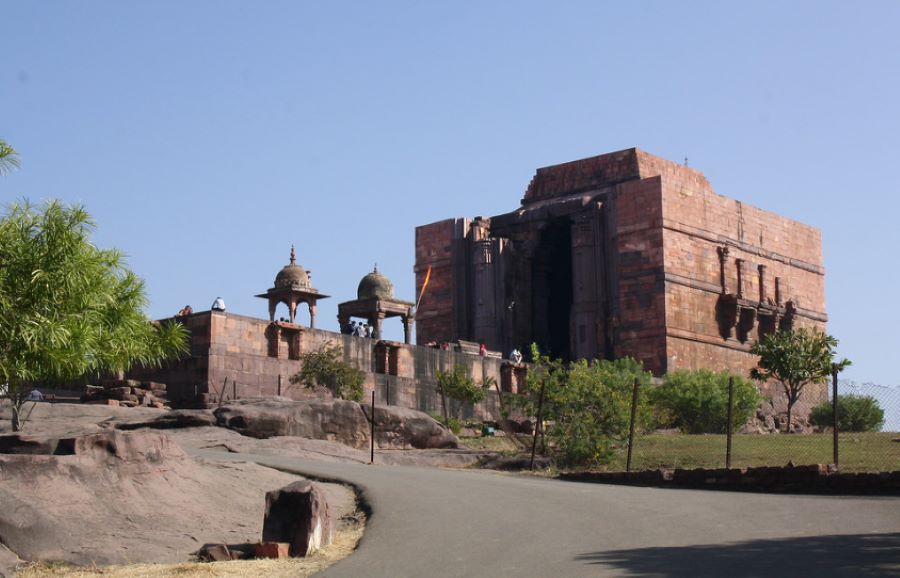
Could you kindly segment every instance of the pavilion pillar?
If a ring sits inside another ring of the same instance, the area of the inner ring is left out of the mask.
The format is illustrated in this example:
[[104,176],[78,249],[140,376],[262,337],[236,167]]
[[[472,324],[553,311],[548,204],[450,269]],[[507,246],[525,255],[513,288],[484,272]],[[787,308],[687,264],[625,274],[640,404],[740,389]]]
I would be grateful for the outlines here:
[[404,342],[407,344],[411,344],[411,331],[412,319],[408,316],[402,316],[402,319],[404,331]]
[[373,321],[374,326],[373,335],[375,339],[381,339],[383,322],[385,318],[385,314],[383,312],[379,312],[374,316]]
[[309,310],[310,316],[310,328],[315,330],[316,303],[313,301],[308,303]]

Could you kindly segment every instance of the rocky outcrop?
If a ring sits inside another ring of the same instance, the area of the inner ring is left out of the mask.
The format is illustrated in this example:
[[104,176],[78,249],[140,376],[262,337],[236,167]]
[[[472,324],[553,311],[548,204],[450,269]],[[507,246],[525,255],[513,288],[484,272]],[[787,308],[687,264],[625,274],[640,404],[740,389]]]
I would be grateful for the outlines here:
[[143,406],[145,407],[164,408],[168,406],[166,395],[167,388],[166,384],[149,381],[140,381],[128,379],[105,380],[99,385],[85,385],[85,391],[80,400],[85,403],[131,407]]
[[[312,400],[296,401],[258,398],[231,402],[218,408],[214,411],[218,424],[248,436],[259,438],[290,436],[336,441],[360,449],[368,448],[370,443],[370,407],[346,400]],[[375,408],[375,438],[376,446],[383,449],[429,449],[458,447],[458,439],[424,412],[393,406],[383,406]]]
[[131,430],[143,428],[160,429],[175,429],[197,427],[217,426],[217,421],[211,410],[172,410],[150,420],[138,421],[132,421],[124,423],[116,423],[115,428],[122,430]]
[[296,477],[252,464],[207,464],[187,457],[171,437],[162,432],[146,430],[128,432],[109,430],[88,435],[59,437],[40,440],[40,436],[3,436],[6,449],[26,447],[44,454],[0,453],[0,539],[23,560],[50,560],[82,565],[145,562],[182,562],[203,543],[247,543],[259,540],[263,515],[262,497],[266,491],[286,486]]
[[332,511],[329,507],[326,494],[322,487],[307,480],[298,481],[278,490],[267,492],[262,537],[263,543],[289,543],[289,556],[304,557],[332,543],[335,524]]

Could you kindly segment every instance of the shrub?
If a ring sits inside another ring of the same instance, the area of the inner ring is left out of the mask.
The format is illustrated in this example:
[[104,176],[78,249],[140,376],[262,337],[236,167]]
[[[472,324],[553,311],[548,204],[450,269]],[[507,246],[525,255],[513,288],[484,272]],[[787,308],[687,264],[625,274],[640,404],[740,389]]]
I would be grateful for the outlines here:
[[[884,411],[877,400],[873,396],[852,395],[838,395],[837,402],[838,425],[839,431],[852,432],[879,432],[884,424]],[[810,416],[810,421],[813,425],[821,427],[829,427],[833,426],[832,401],[824,401],[812,409]]]
[[728,383],[730,378],[734,378],[733,431],[742,425],[752,416],[762,399],[755,385],[745,378],[726,372],[718,372],[703,369],[699,370],[679,370],[667,374],[662,385],[651,391],[651,400],[657,410],[657,416],[663,426],[676,427],[686,433],[694,434],[709,433],[726,433],[727,420]]
[[[640,363],[630,358],[622,358],[614,361],[604,360],[595,360],[589,363],[583,360],[570,364],[559,387],[549,389],[546,396],[545,419],[553,421],[546,434],[558,450],[560,464],[568,466],[594,465],[608,462],[617,448],[628,436],[633,389],[635,378],[644,386],[650,383],[650,374],[644,371]],[[646,396],[639,396],[638,423],[646,423],[648,414]],[[646,388],[640,387],[639,392]]]
[[467,375],[465,366],[455,365],[450,372],[437,371],[438,390],[443,392],[450,398],[462,402],[475,404],[484,400],[486,396],[485,389],[482,385],[476,384],[474,380]]
[[[542,419],[549,424],[544,434],[556,454],[560,464],[566,466],[589,466],[608,462],[628,434],[632,393],[635,378],[643,385],[638,391],[644,391],[651,379],[651,374],[645,371],[640,363],[630,358],[624,358],[613,361],[603,360],[588,361],[583,360],[566,365],[561,360],[542,355],[533,344],[530,355],[533,363],[527,374],[527,392],[523,395],[504,395],[504,399],[510,407],[520,409],[524,414],[536,417],[541,388],[545,393]],[[638,406],[639,424],[647,423],[649,414],[645,396],[641,395]]]
[[316,350],[304,353],[300,356],[301,370],[290,378],[291,384],[301,384],[308,388],[319,386],[326,386],[335,397],[358,402],[362,400],[363,394],[364,373],[342,360],[343,351],[340,346],[329,343],[325,343]]
[[[447,420],[446,427],[455,435],[459,435],[462,429],[463,425],[461,421],[454,417],[448,417]],[[433,411],[428,411],[427,414],[440,424],[444,425],[444,417],[440,413]]]

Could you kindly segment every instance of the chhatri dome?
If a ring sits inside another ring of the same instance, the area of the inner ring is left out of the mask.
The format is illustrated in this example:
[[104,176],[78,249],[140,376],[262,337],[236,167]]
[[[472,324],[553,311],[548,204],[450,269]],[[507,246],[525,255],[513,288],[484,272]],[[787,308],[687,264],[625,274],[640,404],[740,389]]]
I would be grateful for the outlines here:
[[267,299],[269,303],[270,321],[274,322],[276,309],[279,303],[284,303],[288,308],[288,319],[291,324],[296,323],[297,306],[303,302],[308,306],[310,317],[310,328],[315,328],[316,301],[330,297],[320,293],[310,285],[309,272],[296,263],[296,251],[292,244],[289,264],[282,268],[276,276],[274,282],[274,286],[256,297]]
[[310,288],[309,276],[306,270],[301,266],[297,265],[296,258],[295,248],[292,244],[289,264],[282,268],[276,276],[274,283],[274,288],[287,288],[297,286],[303,288]]
[[357,293],[358,300],[371,299],[376,299],[389,300],[393,299],[393,285],[390,280],[379,272],[376,264],[373,271],[362,278],[358,286]]

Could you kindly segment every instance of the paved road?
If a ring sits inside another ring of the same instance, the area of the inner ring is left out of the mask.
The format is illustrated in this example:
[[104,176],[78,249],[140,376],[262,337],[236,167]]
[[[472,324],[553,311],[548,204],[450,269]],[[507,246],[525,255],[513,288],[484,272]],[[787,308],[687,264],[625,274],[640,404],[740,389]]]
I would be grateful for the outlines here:
[[360,546],[356,552],[320,575],[339,577],[436,577],[440,576],[543,577],[584,576],[699,577],[846,576],[851,577],[900,576],[900,498],[795,496],[644,488],[566,482],[485,472],[329,463],[261,455],[196,452],[210,459],[248,460],[302,474],[352,482],[362,490],[373,512]]

